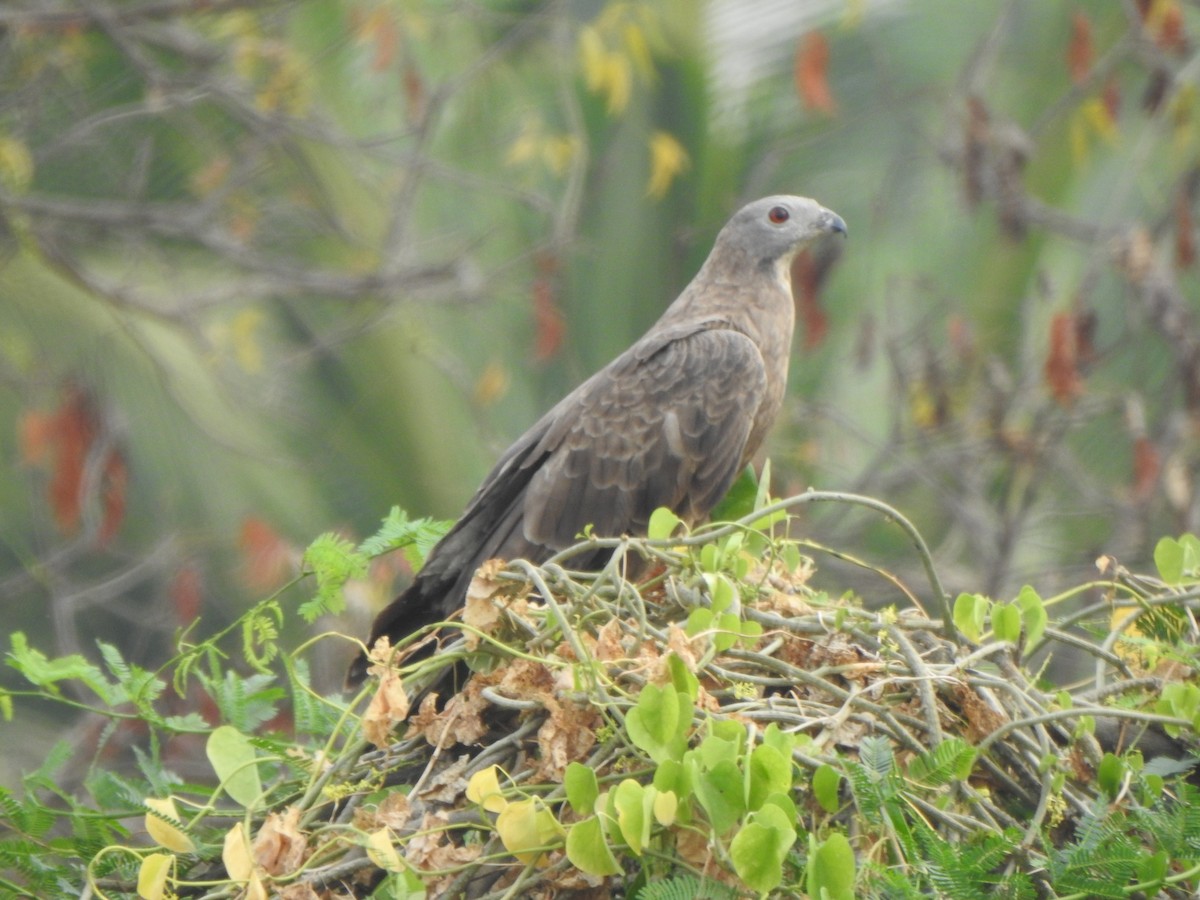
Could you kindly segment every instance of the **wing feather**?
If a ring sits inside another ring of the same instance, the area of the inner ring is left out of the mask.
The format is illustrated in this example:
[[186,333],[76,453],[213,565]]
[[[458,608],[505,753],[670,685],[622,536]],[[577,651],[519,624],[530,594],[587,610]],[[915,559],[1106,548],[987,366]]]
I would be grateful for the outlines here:
[[526,490],[523,507],[524,535],[530,542],[555,547],[567,546],[590,524],[597,534],[643,533],[652,510],[665,505],[691,521],[702,517],[717,503],[747,459],[747,442],[766,389],[766,369],[755,343],[737,330],[709,327],[671,336],[646,354],[637,346],[585,384],[552,412],[556,417],[539,442],[537,468]]

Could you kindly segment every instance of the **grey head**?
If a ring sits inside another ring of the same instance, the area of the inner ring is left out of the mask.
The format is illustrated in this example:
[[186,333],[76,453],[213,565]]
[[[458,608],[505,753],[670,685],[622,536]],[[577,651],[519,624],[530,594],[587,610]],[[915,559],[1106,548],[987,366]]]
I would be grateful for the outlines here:
[[841,217],[809,198],[787,195],[775,195],[753,201],[736,212],[719,233],[713,251],[725,251],[737,256],[748,256],[761,266],[773,267],[781,262],[790,261],[796,252],[821,236],[834,233],[847,234],[846,224]]

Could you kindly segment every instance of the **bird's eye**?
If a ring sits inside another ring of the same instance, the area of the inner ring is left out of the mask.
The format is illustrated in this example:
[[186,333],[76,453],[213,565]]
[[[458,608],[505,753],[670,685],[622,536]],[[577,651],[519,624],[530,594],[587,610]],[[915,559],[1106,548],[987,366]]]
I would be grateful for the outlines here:
[[777,206],[770,209],[768,213],[768,217],[771,222],[777,225],[782,224],[790,219],[790,213],[785,207]]

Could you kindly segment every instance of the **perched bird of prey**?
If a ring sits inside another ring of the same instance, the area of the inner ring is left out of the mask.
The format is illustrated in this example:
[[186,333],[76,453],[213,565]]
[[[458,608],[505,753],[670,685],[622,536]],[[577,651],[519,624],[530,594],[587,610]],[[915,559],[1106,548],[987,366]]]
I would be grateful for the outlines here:
[[[710,255],[694,279],[642,338],[553,407],[503,454],[453,527],[433,549],[411,586],[376,617],[368,645],[385,635],[394,642],[427,625],[446,619],[464,603],[466,590],[478,566],[490,558],[544,560],[573,543],[589,524],[596,536],[642,535],[655,508],[668,507],[690,525],[705,518],[760,446],[782,405],[795,317],[789,268],[795,253],[824,234],[847,232],[844,220],[809,198],[771,195],[741,208],[719,232]],[[351,667],[347,681],[355,685],[364,679],[368,661],[361,655]],[[598,559],[572,561],[582,568],[604,564]]]

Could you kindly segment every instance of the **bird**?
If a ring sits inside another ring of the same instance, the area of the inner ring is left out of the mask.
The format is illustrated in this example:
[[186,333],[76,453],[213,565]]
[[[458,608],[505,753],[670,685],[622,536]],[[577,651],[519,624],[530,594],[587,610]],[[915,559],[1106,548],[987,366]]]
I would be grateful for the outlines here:
[[[790,276],[792,259],[802,249],[828,234],[847,235],[844,219],[809,198],[779,194],[755,200],[738,210],[719,231],[708,257],[691,282],[639,340],[557,403],[505,451],[472,497],[462,515],[431,551],[410,586],[376,616],[366,647],[385,636],[394,642],[451,616],[465,601],[465,593],[479,565],[492,558],[539,563],[576,542],[586,529],[598,537],[644,536],[652,511],[666,506],[688,525],[703,521],[760,447],[781,408],[786,387],[795,315]],[[347,686],[359,685],[368,673],[369,659],[361,652],[348,671]],[[597,551],[596,558],[572,561],[581,569],[603,566],[607,551]]]

